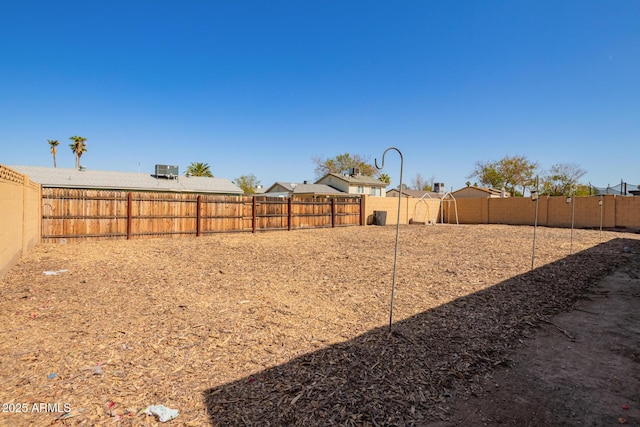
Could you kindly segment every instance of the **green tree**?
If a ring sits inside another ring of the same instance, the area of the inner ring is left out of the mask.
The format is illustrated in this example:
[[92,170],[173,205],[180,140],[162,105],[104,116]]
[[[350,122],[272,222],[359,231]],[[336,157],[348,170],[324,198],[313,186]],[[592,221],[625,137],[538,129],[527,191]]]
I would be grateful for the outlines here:
[[516,187],[521,186],[522,188],[522,194],[524,194],[526,187],[533,185],[534,181],[534,176],[538,168],[538,164],[534,162],[530,162],[525,156],[518,156],[510,157],[506,156],[500,160],[501,172],[505,180],[505,187],[513,195],[517,195]]
[[50,146],[50,151],[53,157],[53,161],[54,167],[55,169],[57,166],[56,162],[57,146],[59,145],[59,141],[57,140],[47,140],[47,141]]
[[385,173],[381,173],[378,177],[379,180],[387,184],[389,184],[391,183],[391,179],[389,175]]
[[575,190],[573,194],[576,196],[588,196],[592,195],[592,190],[590,185],[586,184],[577,184],[575,188]]
[[477,177],[481,185],[487,186],[498,189],[504,186],[504,179],[499,171],[499,163],[494,161],[482,162],[477,161],[475,165],[475,170],[467,177],[470,178]]
[[329,173],[348,173],[353,168],[358,168],[361,174],[367,176],[375,177],[378,173],[377,168],[364,157],[357,154],[353,155],[345,153],[332,158],[327,158],[327,159],[317,156],[312,157],[312,161],[316,164],[315,172],[317,179]]
[[545,194],[556,196],[567,196],[576,192],[579,179],[587,173],[575,163],[560,163],[551,166],[549,170],[544,176],[542,180],[542,187]]
[[86,143],[87,138],[76,135],[68,138],[74,142],[69,145],[76,158],[76,169],[80,169],[80,159],[83,153],[87,152]]
[[185,172],[185,176],[208,177],[214,177],[210,169],[210,167],[207,163],[197,162],[192,162],[187,168]]
[[254,174],[249,174],[247,175],[243,175],[239,177],[234,179],[233,183],[242,189],[245,194],[256,194],[256,189],[260,183]]
[[537,163],[531,162],[524,156],[506,156],[498,161],[476,162],[475,169],[467,178],[477,177],[482,185],[498,189],[504,187],[513,195],[518,194],[516,187],[522,186],[522,195],[527,186],[531,186],[534,181],[534,175],[538,167]]

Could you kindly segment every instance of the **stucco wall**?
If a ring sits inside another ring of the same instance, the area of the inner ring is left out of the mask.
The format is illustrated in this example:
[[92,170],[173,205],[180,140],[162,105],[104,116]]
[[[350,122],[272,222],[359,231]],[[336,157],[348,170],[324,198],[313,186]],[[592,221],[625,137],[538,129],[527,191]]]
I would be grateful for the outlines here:
[[0,277],[5,274],[12,265],[29,249],[39,243],[41,227],[41,189],[39,185],[31,182],[28,177],[20,174],[0,164]]
[[630,228],[640,228],[640,196],[633,197],[615,197],[615,223]]
[[[438,219],[440,208],[440,199],[430,199],[426,198],[422,199],[402,197],[400,207],[400,224],[408,224],[410,220],[422,222],[430,222],[435,223]],[[397,224],[398,212],[398,197],[378,197],[366,196],[365,207],[365,224],[372,224],[374,211],[386,211],[386,225]]]
[[[640,228],[640,197],[606,195],[602,197],[574,197],[569,204],[565,197],[552,197],[546,196],[540,197],[538,205],[538,225],[554,227],[570,227],[573,219],[575,228],[599,228],[602,221],[603,228]],[[533,225],[535,221],[535,215],[536,203],[527,197],[514,197],[510,198],[501,198],[455,199],[460,223],[475,224],[498,224]],[[455,207],[450,203],[444,205],[444,222],[455,223],[455,216],[447,213]]]
[[[401,204],[400,224],[406,224],[411,220],[424,222],[428,219],[434,222],[456,223],[456,210],[459,224],[494,224],[533,225],[535,221],[536,203],[528,197],[488,198],[465,198],[444,200],[440,209],[440,199],[425,199],[429,207],[422,205],[419,212],[417,208],[419,199],[403,197]],[[602,224],[602,228],[640,228],[640,197],[607,195],[600,197],[574,197],[569,204],[565,197],[539,197],[537,223],[542,226],[559,227],[571,227],[573,217],[575,228],[598,228]],[[397,198],[393,197],[383,198],[367,197],[365,207],[366,223],[371,225],[374,211],[387,211],[387,225],[396,224],[397,218]]]

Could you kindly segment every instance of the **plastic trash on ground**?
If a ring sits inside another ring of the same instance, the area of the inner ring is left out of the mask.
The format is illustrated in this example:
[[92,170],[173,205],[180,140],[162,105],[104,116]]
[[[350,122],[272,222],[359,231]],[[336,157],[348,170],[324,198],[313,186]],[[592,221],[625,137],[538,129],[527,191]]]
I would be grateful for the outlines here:
[[150,405],[142,412],[148,415],[153,415],[157,416],[160,422],[165,422],[174,419],[178,416],[178,410],[168,408],[163,405]]
[[46,275],[57,275],[61,273],[69,272],[69,270],[67,269],[61,269],[63,270],[51,271],[44,271],[43,274]]

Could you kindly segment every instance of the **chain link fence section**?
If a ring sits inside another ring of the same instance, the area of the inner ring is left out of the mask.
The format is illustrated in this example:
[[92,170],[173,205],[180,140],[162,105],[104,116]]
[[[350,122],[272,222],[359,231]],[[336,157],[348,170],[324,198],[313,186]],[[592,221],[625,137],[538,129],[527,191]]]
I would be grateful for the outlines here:
[[640,196],[640,185],[636,184],[630,184],[625,182],[621,182],[620,184],[613,186],[601,187],[597,187],[589,184],[590,188],[590,193],[593,195],[629,195]]

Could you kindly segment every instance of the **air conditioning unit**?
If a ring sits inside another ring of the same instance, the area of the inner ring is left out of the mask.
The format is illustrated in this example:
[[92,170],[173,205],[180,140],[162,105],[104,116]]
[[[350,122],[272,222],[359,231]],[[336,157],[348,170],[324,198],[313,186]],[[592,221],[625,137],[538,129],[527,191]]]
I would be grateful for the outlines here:
[[350,169],[350,175],[353,176],[359,176],[360,174],[361,173],[359,168],[358,168],[355,167]]
[[444,183],[436,183],[438,182],[434,183],[433,190],[436,193],[442,193],[446,192]]
[[171,178],[169,179],[177,178],[178,176],[179,171],[178,170],[178,166],[168,165],[156,165],[155,168],[155,176],[158,177]]

